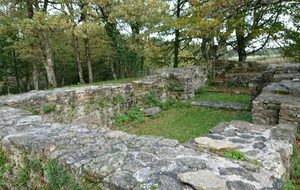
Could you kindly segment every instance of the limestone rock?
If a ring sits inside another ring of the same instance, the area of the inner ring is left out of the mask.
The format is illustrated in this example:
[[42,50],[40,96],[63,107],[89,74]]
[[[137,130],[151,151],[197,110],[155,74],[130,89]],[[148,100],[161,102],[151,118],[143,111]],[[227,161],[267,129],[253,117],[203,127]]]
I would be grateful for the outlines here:
[[194,139],[194,142],[196,146],[204,148],[212,148],[218,150],[229,149],[233,149],[237,148],[237,146],[236,144],[229,141],[219,140],[214,139],[206,137],[199,137]]
[[218,108],[238,110],[243,110],[247,109],[244,105],[237,103],[227,102],[229,103],[219,102],[202,101],[193,101],[192,104],[194,106],[209,107],[214,108]]
[[227,190],[226,182],[219,177],[212,173],[211,171],[207,170],[200,170],[198,171],[193,172],[189,172],[183,173],[178,175],[178,178],[181,182],[189,184],[197,190]]
[[150,117],[148,116],[153,116],[161,112],[161,109],[158,107],[151,107],[153,108],[149,108],[144,110],[143,111],[145,115],[145,116]]

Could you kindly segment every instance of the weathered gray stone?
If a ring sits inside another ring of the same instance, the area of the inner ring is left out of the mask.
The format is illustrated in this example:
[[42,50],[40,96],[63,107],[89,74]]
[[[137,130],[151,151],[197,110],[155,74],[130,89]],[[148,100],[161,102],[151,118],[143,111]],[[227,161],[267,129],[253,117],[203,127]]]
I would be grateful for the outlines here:
[[241,189],[246,190],[256,190],[255,186],[251,185],[252,184],[245,183],[241,181],[230,181],[226,183],[228,184],[227,185],[229,189],[230,190],[237,190]]
[[147,116],[153,116],[159,114],[161,111],[162,110],[158,107],[152,107],[154,108],[150,108],[143,110],[143,111],[146,117]]
[[239,175],[243,177],[245,179],[252,181],[256,181],[256,180],[250,172],[244,169],[240,168],[223,168],[221,169],[220,170],[220,174],[223,175]]
[[200,171],[191,172],[187,172],[179,175],[178,177],[181,182],[189,184],[197,190],[227,190],[226,183],[225,181],[220,178],[215,176],[211,171],[207,170],[198,170]]
[[202,101],[193,101],[191,104],[194,106],[208,107],[213,108],[231,109],[236,110],[244,110],[248,109],[243,105],[238,103],[228,103],[218,102]]
[[202,148],[210,148],[218,150],[227,149],[233,149],[237,148],[237,145],[229,141],[223,140],[218,140],[206,137],[197,137],[199,138],[195,138],[194,141],[195,146]]

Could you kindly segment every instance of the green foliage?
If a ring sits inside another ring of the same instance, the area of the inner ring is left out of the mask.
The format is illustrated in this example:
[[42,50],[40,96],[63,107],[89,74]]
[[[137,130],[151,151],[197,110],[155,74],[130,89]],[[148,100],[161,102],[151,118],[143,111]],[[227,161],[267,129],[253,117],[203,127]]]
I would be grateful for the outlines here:
[[180,82],[176,80],[170,80],[168,86],[169,84],[169,90],[174,91],[178,91],[179,92],[184,91],[184,88]]
[[61,165],[55,160],[50,160],[49,162],[48,160],[45,166],[45,171],[48,182],[48,185],[49,189],[58,190],[63,189],[82,190],[86,189],[86,187],[79,185],[74,178],[72,178],[69,172]]
[[208,79],[207,83],[208,85],[211,84],[212,81],[215,77],[215,72],[213,71],[209,71],[207,75],[207,79]]
[[229,159],[236,160],[246,161],[247,159],[244,153],[241,152],[236,150],[230,150],[232,151],[227,151],[223,153],[223,155],[224,157]]
[[29,168],[35,172],[39,172],[43,170],[43,167],[41,161],[38,159],[28,159],[28,160],[27,164]]
[[18,188],[27,187],[28,182],[29,184],[30,178],[29,174],[30,170],[29,167],[26,165],[18,169],[16,176],[16,179],[15,184]]
[[284,182],[283,186],[283,190],[297,190],[293,181],[289,180],[288,180]]
[[117,94],[119,95],[114,96],[112,101],[113,105],[117,105],[123,103],[124,103],[125,99],[124,98],[121,94]]
[[[283,190],[296,190],[300,189],[300,163],[299,154],[299,150],[297,150],[297,146],[295,145],[293,148],[293,153],[291,161],[292,163],[290,176],[290,180],[287,180],[284,184]],[[299,132],[298,133],[299,135]]]
[[1,150],[0,153],[0,189],[1,187],[2,186],[7,184],[7,182],[5,178],[4,180],[4,175],[7,170],[7,159],[3,152]]
[[94,104],[99,108],[111,106],[112,104],[112,102],[111,101],[107,99],[102,97],[98,97],[98,98],[94,100]]
[[160,106],[163,110],[167,110],[173,108],[179,109],[186,108],[190,107],[192,105],[187,101],[182,101],[174,99],[168,99],[166,100],[160,104]]
[[145,119],[144,114],[140,109],[139,107],[136,107],[129,110],[124,114],[121,113],[115,114],[114,119],[114,121],[117,127],[128,127],[135,126],[143,122],[144,122]]
[[156,94],[152,92],[148,92],[150,93],[145,94],[143,98],[144,102],[144,105],[149,107],[158,106],[161,104],[159,99],[156,95]]
[[55,160],[51,160],[49,161],[48,161],[45,167],[45,171],[46,173],[47,179],[49,182],[49,188],[54,190],[58,190],[67,185],[70,179],[69,175],[68,174],[65,169],[60,166]]
[[56,105],[53,103],[48,103],[44,105],[43,104],[42,109],[43,113],[49,113],[55,111]]

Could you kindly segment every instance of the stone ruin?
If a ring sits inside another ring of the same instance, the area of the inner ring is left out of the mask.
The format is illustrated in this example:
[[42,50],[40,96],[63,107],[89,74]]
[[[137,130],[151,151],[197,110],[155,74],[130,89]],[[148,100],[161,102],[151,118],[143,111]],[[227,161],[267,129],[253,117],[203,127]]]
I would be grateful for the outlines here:
[[223,86],[236,87],[245,87],[247,88],[252,79],[258,77],[267,67],[267,65],[262,64],[254,62],[245,62],[245,63],[233,61],[214,61],[211,63],[209,63],[209,68],[213,75],[212,81],[211,82],[215,85]]
[[205,64],[204,65],[191,67],[170,69],[163,69],[157,72],[150,76],[148,76],[141,80],[134,81],[133,83],[136,96],[140,96],[141,97],[149,92],[153,93],[162,100],[168,98],[184,99],[188,99],[194,97],[197,90],[204,86],[207,80],[208,80],[207,76],[209,71],[209,65]]
[[[253,124],[240,121],[224,122],[211,129],[209,134],[193,139],[189,143],[181,144],[176,140],[150,136],[138,136],[110,129],[114,113],[126,111],[143,95],[144,91],[159,93],[161,99],[169,97],[175,97],[184,99],[193,96],[196,89],[204,85],[206,78],[207,69],[202,71],[198,69],[184,69],[181,74],[180,69],[170,70],[131,84],[110,85],[55,89],[47,91],[35,91],[24,94],[4,97],[0,97],[0,130],[1,150],[7,157],[13,168],[13,173],[24,166],[28,160],[35,158],[43,162],[53,159],[69,171],[72,177],[82,185],[87,185],[89,189],[132,189],[191,190],[195,189],[242,190],[272,190],[281,189],[284,180],[289,177],[290,159],[295,141],[295,136],[299,122],[299,81],[295,79],[291,81],[283,81],[266,86],[258,97],[253,102]],[[247,158],[241,161],[230,160],[219,155],[225,150],[237,150],[245,154]],[[34,189],[43,183],[44,178],[36,170],[30,170],[30,177],[35,183],[27,183],[28,189]],[[182,88],[168,88],[175,80],[177,84],[173,86]],[[20,189],[11,185],[7,184],[7,189]],[[12,175],[5,178],[13,178]]]

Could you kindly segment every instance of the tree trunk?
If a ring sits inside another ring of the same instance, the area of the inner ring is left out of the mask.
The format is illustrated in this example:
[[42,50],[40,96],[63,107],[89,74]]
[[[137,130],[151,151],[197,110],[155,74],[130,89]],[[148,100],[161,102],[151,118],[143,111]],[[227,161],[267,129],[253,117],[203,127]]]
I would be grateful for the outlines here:
[[[41,49],[43,53],[44,62],[43,62],[46,72],[48,84],[48,87],[52,88],[57,87],[56,76],[55,77],[54,65],[53,56],[50,44],[49,39],[45,32],[46,31],[38,31],[38,36]],[[30,0],[26,0],[28,18],[31,19],[33,18],[34,11],[33,10],[33,4],[34,2]],[[44,3],[43,8],[43,12],[46,13],[47,12],[48,0],[45,0]],[[39,7],[37,4],[37,2],[35,1],[37,9]]]
[[17,64],[17,62],[15,50],[14,48],[12,51],[12,59],[15,77],[16,79],[17,87],[20,94],[21,92],[21,87],[19,74]]
[[174,60],[173,67],[176,68],[178,67],[179,63],[179,52],[180,44],[179,37],[180,33],[178,29],[175,30],[175,34],[174,49]]
[[88,67],[89,83],[93,83],[93,73],[92,69],[91,54],[90,46],[89,42],[89,38],[86,36],[84,39],[85,55],[85,57],[86,63]]
[[[179,56],[180,40],[180,31],[179,29],[175,29],[175,33],[174,50],[174,60],[173,67],[176,68],[178,67],[179,63]],[[178,19],[180,18],[181,10],[181,4],[182,4],[181,0],[177,0],[176,9],[176,18]]]
[[132,33],[132,38],[135,44],[136,48],[134,54],[135,52],[134,59],[136,60],[132,61],[136,64],[131,64],[131,77],[135,77],[139,71],[143,71],[144,63],[144,45],[142,40],[141,42],[140,35],[139,37],[140,33],[141,24],[137,22],[132,22],[130,25]]
[[56,76],[55,77],[54,65],[53,56],[49,40],[47,36],[42,32],[41,32],[39,36],[40,38],[41,48],[43,52],[44,61],[44,65],[46,72],[47,77],[48,85],[49,88],[53,88],[57,87]]
[[32,78],[34,89],[34,90],[38,90],[39,88],[38,73],[37,66],[35,62],[32,62]]
[[85,83],[83,75],[82,64],[81,65],[80,52],[79,41],[78,36],[75,35],[73,30],[72,37],[72,43],[76,58],[76,61],[78,70],[78,74],[80,82],[81,83]]
[[244,29],[241,27],[236,29],[236,33],[237,45],[236,50],[238,54],[238,60],[241,62],[245,62],[247,57],[246,46],[246,40],[244,32]]
[[71,3],[67,3],[65,4],[70,14],[70,18],[72,23],[73,23],[72,34],[72,44],[74,51],[76,59],[77,66],[79,79],[80,83],[85,83],[84,79],[83,74],[82,66],[80,56],[80,49],[78,36],[75,34],[75,30],[77,25],[75,19],[75,15],[74,11],[73,6]]
[[238,49],[238,58],[239,62],[245,62],[247,57],[247,55],[245,49]]

